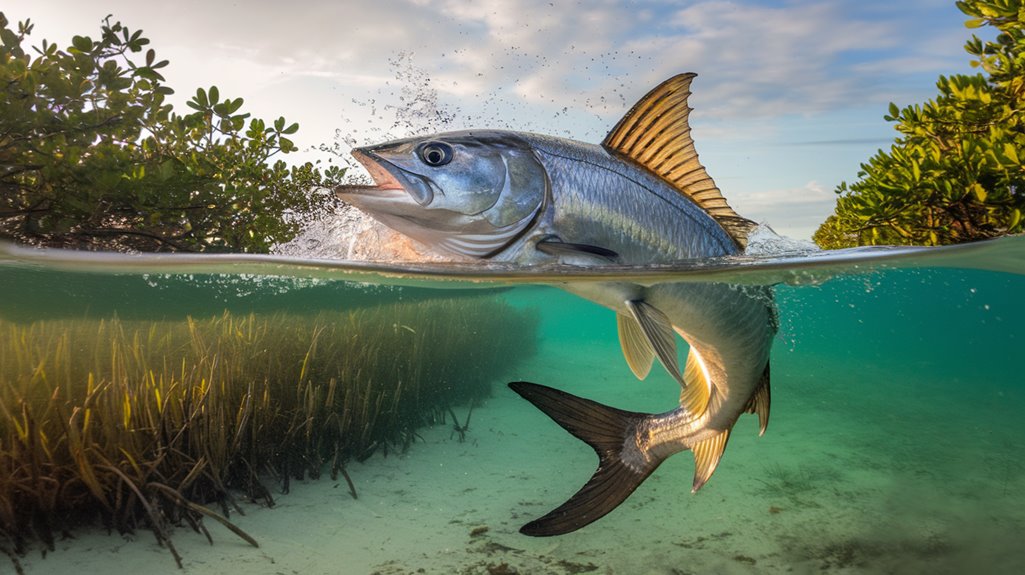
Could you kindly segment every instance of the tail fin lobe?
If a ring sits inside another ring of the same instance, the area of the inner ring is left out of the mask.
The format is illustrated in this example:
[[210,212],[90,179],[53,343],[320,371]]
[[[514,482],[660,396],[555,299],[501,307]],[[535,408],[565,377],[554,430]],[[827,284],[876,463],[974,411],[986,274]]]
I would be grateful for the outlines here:
[[599,467],[581,489],[560,506],[542,517],[523,526],[519,532],[533,536],[549,536],[569,533],[587,525],[609,513],[625,500],[661,463],[662,459],[646,460],[634,457],[629,462],[623,458],[623,444],[646,414],[619,410],[548,387],[526,382],[509,383],[510,388],[529,401],[573,435],[590,445],[599,457]]

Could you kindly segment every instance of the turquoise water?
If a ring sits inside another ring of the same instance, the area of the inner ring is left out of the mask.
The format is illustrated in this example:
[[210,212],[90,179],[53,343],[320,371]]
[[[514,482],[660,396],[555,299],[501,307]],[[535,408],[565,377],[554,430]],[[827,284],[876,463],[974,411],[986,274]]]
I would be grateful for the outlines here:
[[[503,386],[510,380],[535,381],[623,409],[665,412],[675,406],[680,388],[662,372],[636,382],[620,354],[613,313],[551,287],[523,284],[494,291],[437,289],[435,283],[400,287],[350,282],[245,276],[88,273],[9,265],[0,271],[0,319],[21,325],[64,317],[93,321],[114,316],[141,321],[232,313],[300,313],[425,299],[487,297],[540,318],[535,344],[509,347],[503,353],[523,358],[478,377],[491,387],[491,398],[477,406],[463,442],[452,432],[450,419],[425,429],[401,459],[377,454],[352,470],[356,485],[370,492],[358,501],[332,496],[328,522],[346,523],[376,496],[376,513],[362,517],[359,532],[384,528],[389,535],[364,544],[355,530],[328,547],[307,542],[300,562],[270,529],[256,551],[225,537],[183,553],[188,572],[225,572],[236,564],[241,572],[432,573],[698,573],[827,572],[831,573],[960,572],[1018,573],[1025,569],[1025,438],[1025,301],[1025,276],[991,271],[929,268],[853,273],[815,285],[775,287],[781,327],[772,354],[772,415],[766,436],[758,438],[756,418],[744,415],[715,475],[697,495],[689,492],[693,463],[688,453],[674,456],[617,511],[576,533],[545,541],[518,535],[517,527],[562,503],[593,471],[593,453]],[[102,533],[88,543],[67,541],[43,559],[36,548],[21,559],[27,573],[60,572],[71,558],[86,572],[129,568],[132,548],[173,573],[174,563],[153,552],[153,538],[141,534],[128,544]],[[329,480],[323,478],[279,496],[279,508],[249,514],[248,530],[291,520],[288,499]],[[460,463],[458,479],[438,477],[433,453]],[[418,476],[416,502],[412,504],[403,475]],[[292,534],[324,529],[292,524]],[[180,526],[174,536],[186,541],[194,534]],[[102,537],[118,540],[117,553],[108,550]],[[468,412],[466,402],[454,405],[458,416]],[[491,335],[480,333],[480,346],[488,346]],[[331,553],[350,557],[340,565]]]
[[[754,416],[744,416],[707,493],[687,494],[692,463],[682,454],[657,472],[654,482],[674,482],[672,499],[638,490],[647,510],[670,504],[677,515],[622,528],[642,528],[659,542],[646,552],[664,553],[657,573],[748,572],[856,572],[1019,573],[1025,565],[1025,504],[1020,496],[1025,485],[1025,363],[1025,277],[977,271],[915,270],[839,278],[816,287],[776,287],[782,325],[772,355],[772,418],[766,435],[759,439]],[[673,405],[676,390],[667,382],[637,384],[619,364],[612,314],[568,304],[546,309],[542,345],[585,349],[579,360],[611,364],[619,375],[601,383],[574,376],[572,369],[551,385],[626,409],[659,411]],[[713,524],[689,518],[697,504],[715,520]],[[643,521],[643,507],[633,517]],[[595,350],[593,339],[606,343]]]

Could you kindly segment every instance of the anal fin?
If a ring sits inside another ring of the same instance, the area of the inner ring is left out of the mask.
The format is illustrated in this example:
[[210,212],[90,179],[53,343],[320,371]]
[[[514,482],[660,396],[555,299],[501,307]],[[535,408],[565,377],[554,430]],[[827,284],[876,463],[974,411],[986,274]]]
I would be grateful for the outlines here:
[[680,395],[680,405],[694,416],[704,414],[711,396],[711,384],[708,371],[698,350],[693,345],[690,349],[683,374],[684,385]]
[[695,492],[705,484],[714,472],[720,461],[730,435],[730,429],[726,429],[715,435],[696,444],[691,448],[695,459],[695,473],[691,492]]
[[686,385],[680,370],[676,348],[675,331],[668,317],[661,311],[642,300],[630,300],[625,302],[628,309],[649,343],[655,354],[668,372],[682,386]]
[[636,377],[642,380],[646,378],[650,371],[655,356],[655,352],[647,338],[637,322],[631,317],[617,314],[617,323],[619,339],[623,353],[629,367]]

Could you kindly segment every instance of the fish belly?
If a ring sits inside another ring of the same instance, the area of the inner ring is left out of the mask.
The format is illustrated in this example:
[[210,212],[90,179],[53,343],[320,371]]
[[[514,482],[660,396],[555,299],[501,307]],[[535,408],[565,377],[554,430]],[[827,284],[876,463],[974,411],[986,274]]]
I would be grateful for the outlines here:
[[705,424],[716,427],[728,427],[739,417],[758,385],[766,364],[776,328],[773,320],[771,292],[765,288],[752,288],[713,283],[666,283],[647,287],[627,282],[597,282],[593,283],[568,283],[561,286],[565,290],[626,316],[630,315],[626,301],[644,301],[665,313],[676,330],[690,346],[698,350],[706,366],[713,389],[712,416]]

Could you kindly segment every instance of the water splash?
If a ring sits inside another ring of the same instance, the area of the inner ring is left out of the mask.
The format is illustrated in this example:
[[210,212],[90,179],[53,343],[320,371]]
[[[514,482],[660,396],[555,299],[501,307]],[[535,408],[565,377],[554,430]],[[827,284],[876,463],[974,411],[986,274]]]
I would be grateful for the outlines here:
[[[401,51],[389,60],[391,78],[369,96],[352,98],[351,103],[364,113],[343,118],[333,145],[320,148],[346,154],[353,148],[397,139],[457,130],[488,128],[545,133],[586,141],[599,141],[620,116],[645,90],[638,90],[638,79],[629,75],[645,57],[632,51],[609,51],[589,55],[589,64],[569,72],[568,76],[543,54],[535,54],[518,46],[508,46],[503,51],[489,54],[487,60],[494,62],[491,74],[514,79],[504,84],[490,85],[488,72],[482,71],[470,80],[445,72],[458,67],[467,50],[457,50],[431,58],[438,63],[433,72],[417,64],[415,51]],[[570,46],[570,60],[587,56],[587,50]],[[657,82],[657,75],[644,81]],[[458,99],[466,104],[453,104]]]
[[[473,128],[502,129],[543,133],[587,141],[598,141],[640,93],[629,71],[638,69],[645,57],[631,50],[588,54],[587,49],[571,45],[569,51],[574,60],[586,58],[587,64],[564,73],[548,57],[517,46],[507,46],[502,52],[489,54],[488,61],[493,62],[491,73],[516,78],[506,85],[488,86],[487,71],[478,72],[478,83],[446,74],[446,66],[458,65],[468,55],[464,49],[432,57],[438,71],[433,73],[418,65],[414,51],[399,52],[389,60],[391,78],[367,97],[353,97],[350,102],[363,113],[344,117],[332,144],[321,145],[319,150],[332,155],[339,164],[346,167],[346,185],[373,185],[371,178],[351,155],[351,149],[391,140]],[[297,239],[272,249],[276,253],[300,257],[339,258],[358,260],[440,261],[452,259],[395,233],[352,207],[342,205],[334,214],[307,224]],[[550,117],[540,121],[538,110],[550,110]],[[459,93],[466,108],[451,103]]]
[[453,261],[459,258],[436,252],[410,238],[388,228],[352,206],[342,205],[332,214],[308,226],[292,241],[274,247],[273,253],[293,257],[327,259],[341,259],[353,261],[389,261],[430,262]]
[[414,52],[400,52],[388,61],[394,77],[373,96],[365,99],[352,98],[352,103],[368,112],[370,117],[377,123],[366,130],[358,130],[350,117],[343,120],[344,128],[336,130],[336,144],[351,148],[394,139],[418,136],[451,130],[461,113],[459,108],[441,101],[436,84],[427,70],[416,65]]
[[809,255],[821,251],[815,244],[809,241],[795,239],[779,235],[767,223],[760,223],[749,235],[745,255],[770,257],[781,256]]

